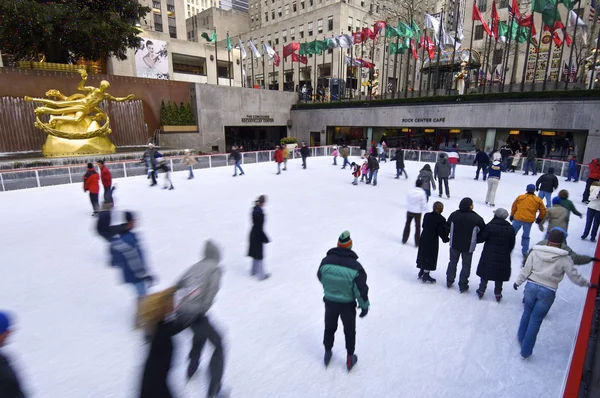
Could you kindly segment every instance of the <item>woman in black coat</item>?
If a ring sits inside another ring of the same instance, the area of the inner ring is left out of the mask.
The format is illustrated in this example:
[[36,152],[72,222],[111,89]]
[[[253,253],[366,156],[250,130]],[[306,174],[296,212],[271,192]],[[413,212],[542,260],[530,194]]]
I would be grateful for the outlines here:
[[433,204],[433,211],[425,214],[422,225],[423,227],[421,234],[417,258],[417,267],[419,270],[418,278],[424,283],[429,282],[435,284],[436,280],[430,276],[430,271],[436,270],[439,247],[439,238],[445,243],[449,242],[448,230],[446,226],[446,218],[440,214],[443,212],[444,206],[440,201]]
[[481,300],[486,290],[488,281],[495,281],[494,295],[498,303],[502,298],[502,288],[503,282],[510,280],[511,270],[511,253],[515,245],[515,232],[512,226],[506,219],[508,216],[508,211],[502,208],[499,208],[494,211],[494,218],[486,225],[484,230],[479,234],[478,243],[485,242],[477,270],[477,274],[481,279],[480,285],[476,292]]
[[265,195],[261,195],[255,203],[252,214],[252,219],[253,225],[250,233],[249,246],[249,251],[248,256],[253,258],[251,274],[252,276],[257,275],[260,281],[266,279],[271,275],[264,272],[263,261],[263,244],[270,242],[263,229],[264,221],[264,215],[263,208],[266,202],[266,198]]

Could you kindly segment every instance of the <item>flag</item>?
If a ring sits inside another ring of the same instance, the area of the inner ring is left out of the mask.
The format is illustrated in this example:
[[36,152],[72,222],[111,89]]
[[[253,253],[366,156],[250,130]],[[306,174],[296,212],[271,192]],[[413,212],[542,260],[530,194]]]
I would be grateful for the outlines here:
[[295,53],[292,53],[292,62],[299,62],[305,65],[308,63],[308,60],[306,56],[301,56]]
[[556,9],[557,4],[557,0],[533,0],[532,7],[533,11],[537,12],[542,14],[542,19],[543,23],[547,26],[554,26],[555,21],[560,18],[560,14]]
[[283,57],[286,58],[293,53],[299,50],[300,48],[300,44],[296,42],[293,42],[283,47]]
[[401,37],[409,38],[413,38],[414,34],[410,26],[409,26],[403,22],[399,21],[398,23],[398,27],[397,29]]
[[412,52],[413,58],[416,60],[418,60],[418,55],[417,50],[415,45],[415,41],[412,39],[410,39],[410,45]]
[[387,25],[385,21],[382,21],[380,20],[374,23],[373,30],[375,35],[378,35],[381,31]]
[[495,0],[494,0],[492,4],[491,19],[492,17],[492,32],[497,42],[498,39],[499,17],[497,10],[496,5],[496,4]]
[[401,35],[399,31],[395,28],[392,26],[388,25],[385,29],[385,37],[389,38],[400,37]]
[[525,27],[531,27],[531,36],[534,37],[538,34],[537,33],[534,22],[533,15],[534,14],[530,14],[530,15],[522,17],[519,21],[519,25]]
[[500,42],[505,43],[507,42],[508,38],[509,27],[508,26],[505,22],[499,22],[498,29],[498,38]]
[[361,67],[362,65],[362,63],[356,61],[358,60],[354,59],[353,59],[347,56],[345,56],[345,64],[349,65],[352,67]]
[[372,69],[376,68],[376,65],[367,61],[358,58],[354,60],[356,61],[355,62],[359,64],[364,68]]
[[477,6],[475,2],[473,4],[472,17],[473,21],[480,21],[484,30],[489,36],[493,36],[492,32],[487,24],[483,18],[480,11]]
[[267,42],[263,42],[263,55],[266,55],[270,58],[268,59],[272,59],[274,58],[276,53],[274,49],[269,46]]
[[205,32],[202,33],[201,36],[202,37],[210,43],[214,43],[217,41],[217,37],[216,30],[213,30],[213,31],[210,37],[209,37],[207,33]]
[[229,32],[227,32],[227,36],[226,43],[227,51],[230,52],[231,52],[232,48],[232,46],[229,35]]
[[[596,15],[596,1],[600,1],[598,0],[591,0],[590,7],[588,22],[589,22],[593,23],[595,19],[596,22],[594,23],[600,23],[600,16],[599,14],[596,19]],[[598,3],[599,5],[600,3],[600,2]]]
[[352,47],[354,43],[354,39],[352,35],[344,34],[337,37],[336,38],[337,41],[339,45],[339,47],[344,48],[352,48]]
[[435,57],[435,45],[431,39],[427,36],[422,36],[420,42],[420,47],[425,47],[428,53],[429,58],[432,59]]
[[315,40],[314,43],[315,54],[320,54],[324,51],[328,49],[328,40],[326,39],[324,40]]
[[364,42],[369,39],[374,40],[376,39],[377,35],[372,30],[367,27],[365,27],[360,31],[362,41]]
[[241,54],[242,59],[245,59],[247,56],[246,51],[242,43],[241,38],[239,40],[239,46]]
[[424,25],[426,29],[430,29],[434,31],[436,37],[438,36],[440,27],[440,21],[438,20],[434,17],[433,16],[426,13],[425,16],[425,23]]
[[569,47],[572,45],[572,39],[570,35],[568,34],[566,29],[563,29],[563,36],[565,44]]
[[354,32],[353,34],[352,32],[353,43],[354,45],[361,44],[363,41],[363,37],[361,32]]
[[586,27],[586,25],[584,21],[580,18],[578,16],[573,10],[569,10],[568,18],[567,27],[573,27],[575,26]]
[[250,41],[249,39],[248,44],[255,58],[260,58],[261,56],[261,55],[258,50],[255,46],[251,39]]
[[519,20],[521,17],[520,8],[519,10],[519,5],[517,2],[517,0],[512,0],[512,6],[509,6],[509,11],[510,15],[514,16],[515,19]]
[[276,52],[275,51],[273,58],[273,62],[276,67],[279,67],[280,63],[280,57],[278,53]]
[[417,40],[420,40],[422,34],[420,29],[417,23],[413,20],[411,20],[411,30],[412,30],[414,34],[414,38]]
[[327,48],[330,49],[338,48],[339,46],[339,42],[337,38],[333,37],[331,38],[327,38],[325,39],[327,43]]

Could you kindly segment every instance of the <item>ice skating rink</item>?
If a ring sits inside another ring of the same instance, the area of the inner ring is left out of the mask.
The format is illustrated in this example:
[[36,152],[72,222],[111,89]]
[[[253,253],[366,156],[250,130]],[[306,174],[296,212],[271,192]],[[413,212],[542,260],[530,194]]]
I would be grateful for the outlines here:
[[[151,270],[159,279],[154,291],[170,286],[187,267],[200,259],[204,241],[212,237],[223,250],[223,284],[209,316],[222,333],[226,350],[225,386],[235,398],[290,397],[558,397],[561,393],[586,291],[565,279],[558,291],[556,301],[543,323],[532,358],[522,361],[516,336],[522,309],[523,287],[517,292],[511,287],[521,268],[520,234],[513,255],[511,282],[505,284],[503,301],[499,304],[493,299],[493,283],[481,302],[475,293],[479,280],[475,273],[483,245],[479,245],[473,259],[469,293],[459,294],[457,285],[450,289],[444,287],[449,245],[440,246],[436,285],[422,285],[417,278],[415,246],[400,244],[406,211],[406,194],[424,163],[406,161],[409,179],[394,180],[395,162],[382,163],[377,188],[363,183],[353,187],[350,171],[331,166],[331,158],[308,158],[308,169],[302,171],[299,160],[289,161],[288,170],[277,177],[275,163],[244,166],[246,176],[231,178],[233,167],[195,171],[196,179],[187,181],[187,171],[173,174],[174,192],[151,187],[144,176],[116,180],[116,211],[134,210],[140,218],[138,232]],[[133,286],[121,284],[121,272],[108,266],[107,243],[96,235],[88,197],[78,184],[2,193],[0,309],[12,311],[17,321],[6,349],[32,398],[136,397],[146,351],[141,332],[133,331],[135,292]],[[323,316],[322,289],[316,275],[321,260],[344,229],[349,229],[357,254],[369,277],[371,309],[366,319],[357,319],[357,365],[350,374],[346,371],[343,333],[340,322],[330,368],[323,368]],[[252,204],[259,194],[268,195],[265,230],[272,242],[266,246],[265,266],[273,277],[261,283],[249,276],[250,259],[246,257]],[[170,381],[176,397],[202,397],[206,395],[208,359],[212,349],[207,343],[197,376],[185,386],[186,356],[191,344],[191,332],[178,335]],[[484,204],[487,182],[473,180],[475,167],[459,166],[450,187],[452,199],[442,199],[446,218],[466,195],[473,199],[476,211],[489,223],[493,209]],[[538,177],[504,173],[498,189],[496,206],[509,210],[514,198]],[[568,242],[575,251],[592,255],[596,245],[579,239],[585,222],[572,214]],[[559,187],[568,189],[577,208],[585,215],[586,207],[580,203],[584,183],[567,183],[561,177]],[[534,224],[531,243],[541,240],[543,235]],[[588,278],[591,265],[578,268]]]

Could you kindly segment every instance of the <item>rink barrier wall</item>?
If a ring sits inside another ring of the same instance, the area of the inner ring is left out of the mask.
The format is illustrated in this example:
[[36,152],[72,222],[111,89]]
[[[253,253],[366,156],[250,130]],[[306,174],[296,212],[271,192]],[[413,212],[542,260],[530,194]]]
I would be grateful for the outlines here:
[[[78,165],[58,166],[47,166],[36,168],[31,168],[0,170],[0,188],[2,192],[6,191],[66,184],[81,182],[83,176],[87,170],[87,163]],[[145,164],[138,160],[124,160],[122,161],[108,161],[104,164],[109,168],[114,179],[128,177],[146,175]],[[199,155],[194,158],[199,162],[192,167],[198,169],[231,166],[228,159],[230,154]],[[568,162],[549,159],[536,159],[536,171],[543,173],[547,172],[549,167],[554,167],[558,177],[567,177],[568,171]],[[405,149],[404,154],[405,161],[412,161],[430,163],[435,163],[441,151],[426,151]],[[274,150],[242,152],[242,164],[263,163],[273,161]],[[312,157],[331,156],[333,146],[310,147]],[[187,166],[179,162],[183,156],[165,157],[169,162],[171,170],[176,172],[186,170]],[[460,153],[460,165],[472,165],[475,158],[475,153]],[[588,167],[580,164],[579,180],[586,181],[588,173]],[[357,147],[349,147],[351,156],[355,157],[360,156],[361,150]],[[299,151],[290,151],[290,159],[300,158]],[[389,160],[395,155],[395,149],[389,149],[387,154]],[[517,170],[522,171],[524,167],[524,161],[522,158]]]

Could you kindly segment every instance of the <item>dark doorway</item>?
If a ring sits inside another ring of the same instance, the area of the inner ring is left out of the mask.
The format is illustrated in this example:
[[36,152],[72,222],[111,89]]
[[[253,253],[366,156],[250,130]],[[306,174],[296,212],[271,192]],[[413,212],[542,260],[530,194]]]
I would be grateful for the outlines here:
[[229,152],[234,144],[239,147],[243,147],[245,151],[269,150],[274,149],[276,145],[279,145],[281,138],[286,136],[287,130],[287,126],[225,126],[225,137],[226,151]]

